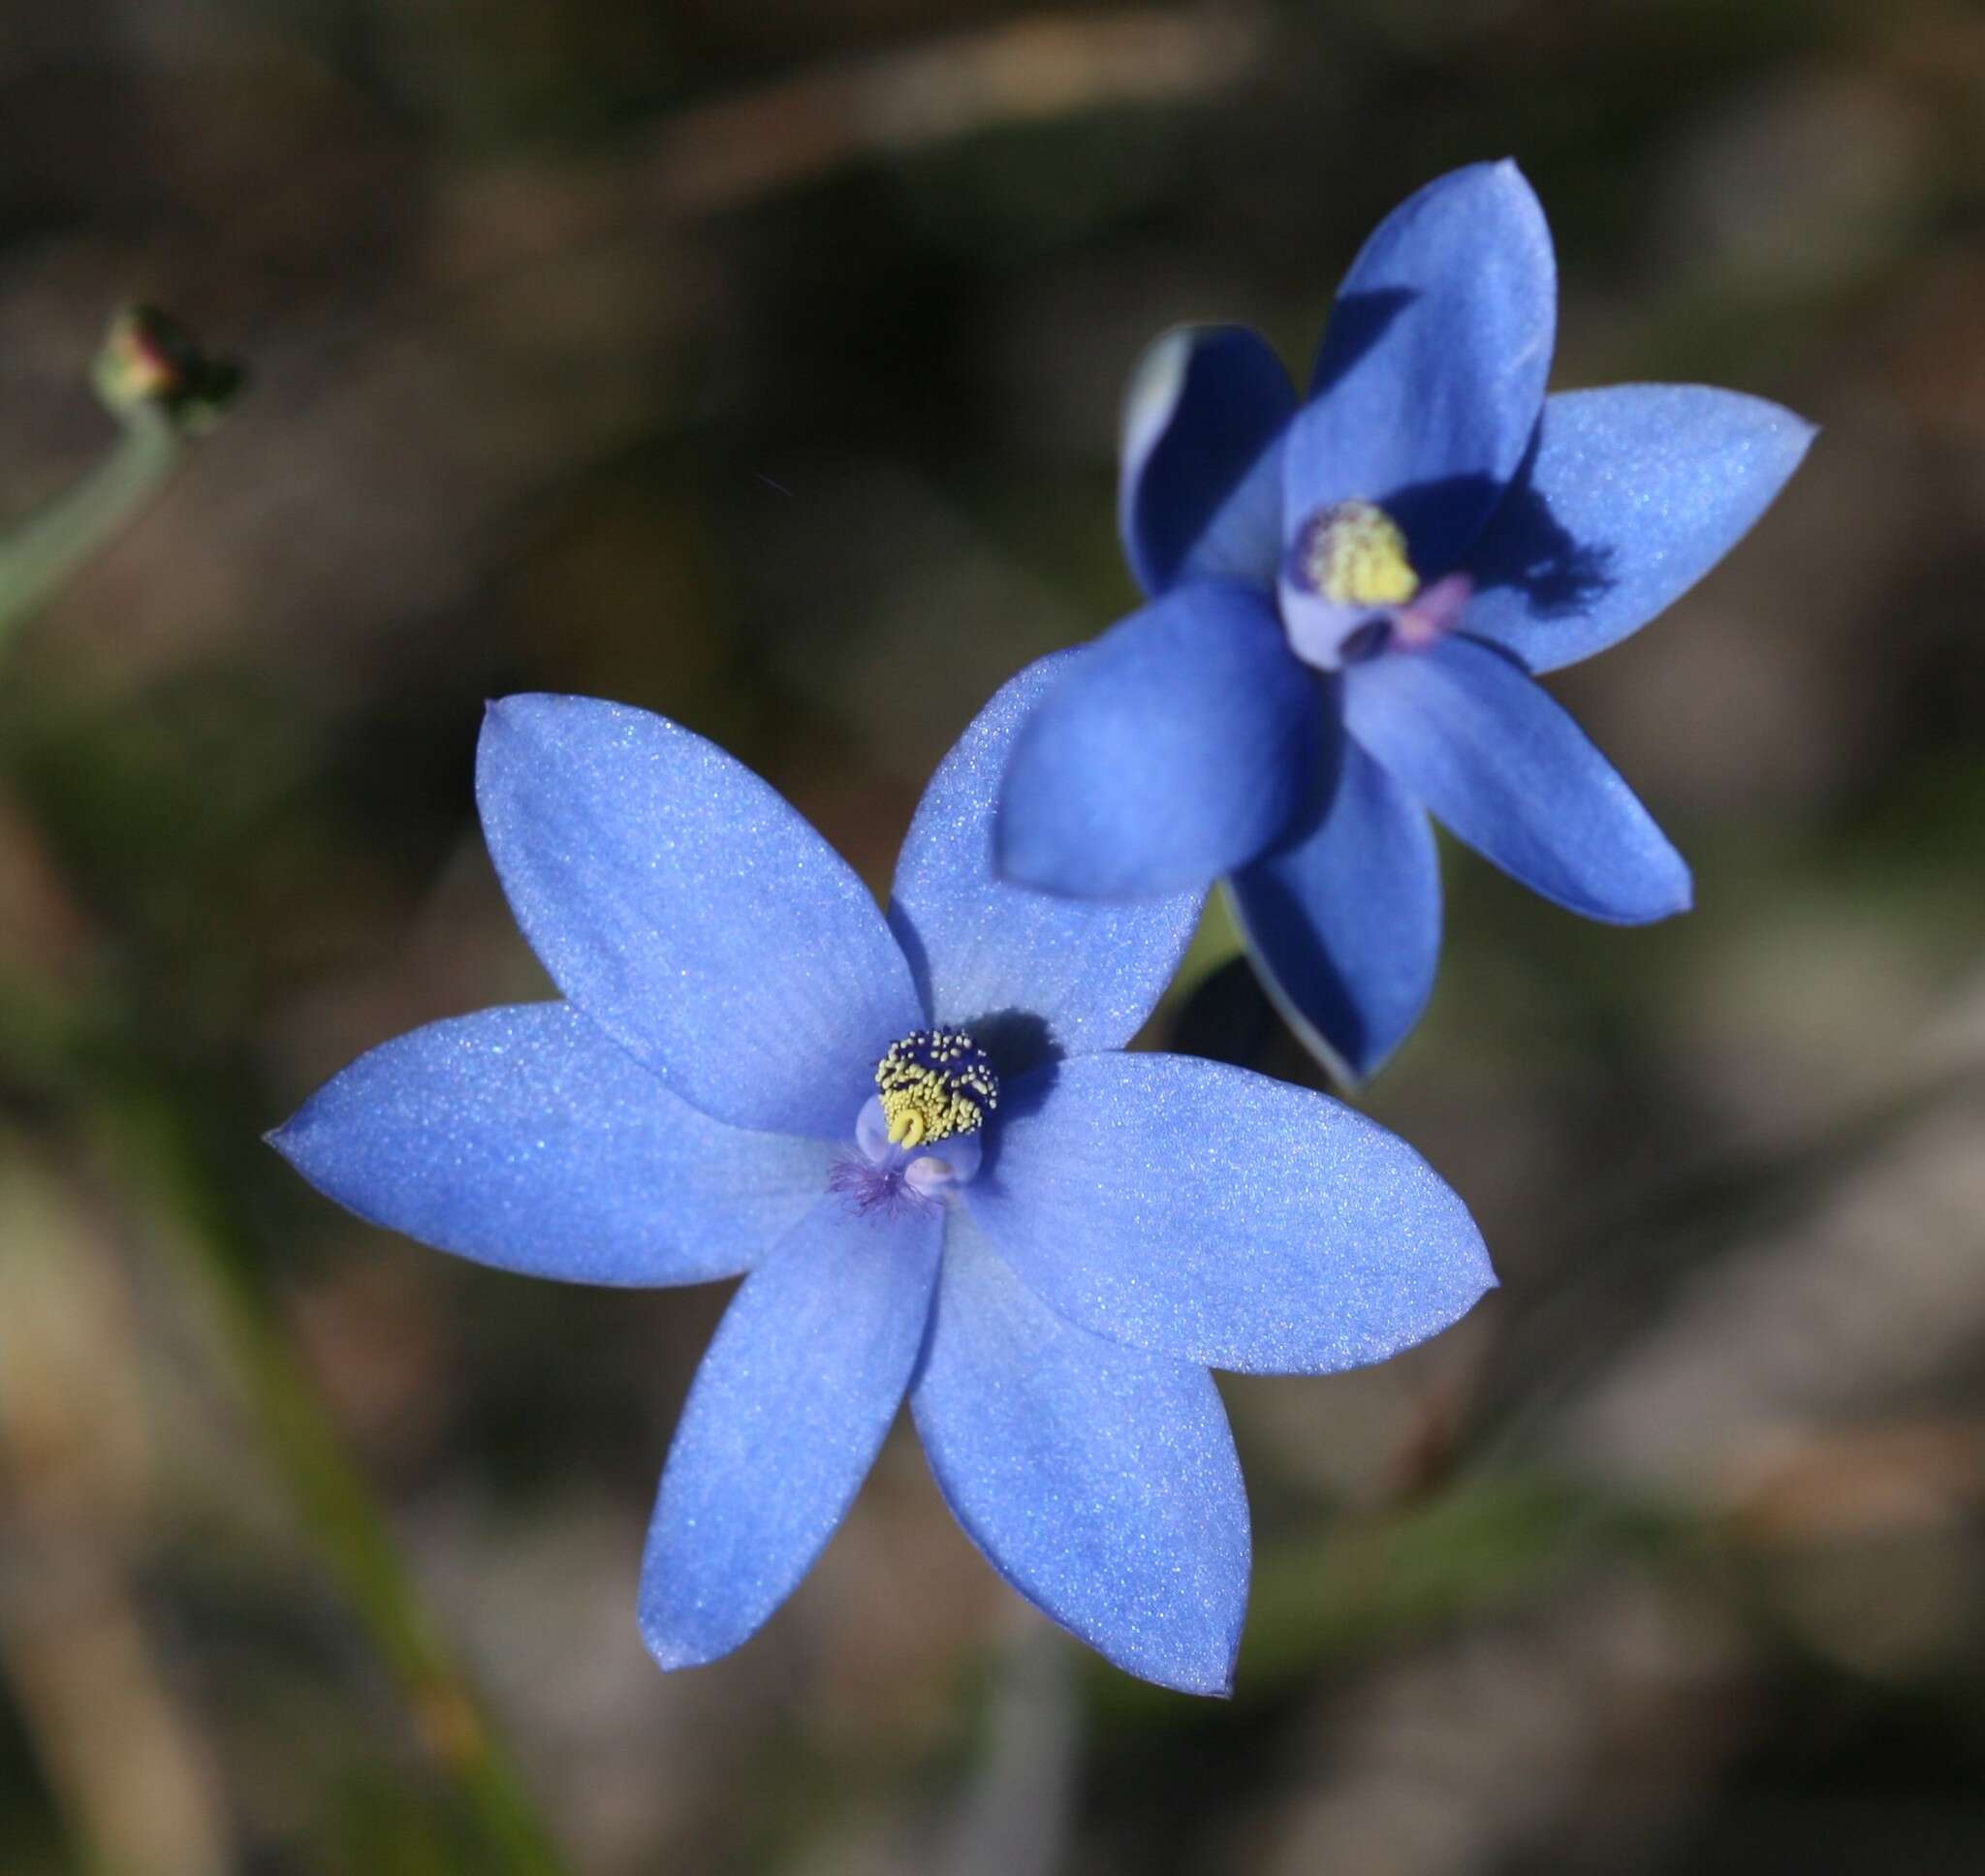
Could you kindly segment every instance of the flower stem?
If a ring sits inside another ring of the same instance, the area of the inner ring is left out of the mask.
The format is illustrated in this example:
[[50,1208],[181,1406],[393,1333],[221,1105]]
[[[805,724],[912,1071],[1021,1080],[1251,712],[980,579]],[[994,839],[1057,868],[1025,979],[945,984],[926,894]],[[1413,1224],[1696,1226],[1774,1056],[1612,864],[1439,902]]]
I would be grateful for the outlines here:
[[181,1269],[231,1353],[243,1390],[303,1516],[381,1653],[402,1684],[423,1740],[451,1778],[485,1842],[475,1867],[525,1876],[557,1876],[563,1861],[470,1685],[425,1609],[372,1491],[295,1355],[292,1343],[252,1272],[251,1243],[229,1195],[229,1185],[210,1165],[179,1105],[165,1090],[127,1086],[109,1108],[114,1155],[134,1181],[167,1199],[178,1228],[169,1233]]
[[[378,1504],[255,1275],[254,1244],[223,1178],[171,1089],[127,1062],[125,1074],[102,1077],[108,1149],[134,1187],[164,1198],[172,1220],[165,1236],[187,1287],[231,1357],[237,1381],[306,1523],[384,1659],[402,1684],[421,1737],[450,1778],[483,1840],[474,1867],[522,1876],[560,1876],[562,1860],[473,1692],[425,1610]],[[91,373],[99,397],[119,423],[119,438],[98,466],[0,541],[0,658],[17,628],[142,509],[179,464],[189,437],[210,428],[240,388],[238,367],[205,357],[181,327],[156,309],[137,307],[115,317]],[[38,1018],[51,1006],[36,999]]]
[[130,520],[163,484],[180,459],[183,444],[177,425],[163,408],[144,403],[122,415],[120,438],[100,464],[0,542],[0,655],[4,655],[16,628],[45,604],[78,569]]

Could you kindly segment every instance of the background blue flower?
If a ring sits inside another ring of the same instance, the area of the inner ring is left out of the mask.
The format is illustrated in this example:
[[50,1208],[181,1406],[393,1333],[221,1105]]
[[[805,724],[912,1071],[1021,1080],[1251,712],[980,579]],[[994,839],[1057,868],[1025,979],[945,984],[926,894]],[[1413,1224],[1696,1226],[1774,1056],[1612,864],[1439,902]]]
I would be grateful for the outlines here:
[[[336,1077],[272,1140],[320,1189],[368,1219],[502,1267],[595,1282],[666,1285],[747,1272],[698,1374],[671,1452],[650,1532],[640,1605],[644,1633],[665,1667],[706,1662],[746,1640],[795,1586],[843,1516],[906,1392],[939,1486],[965,1529],[1023,1595],[1130,1672],[1187,1691],[1225,1691],[1244,1614],[1250,1556],[1245,1495],[1212,1368],[1321,1373],[1380,1360],[1454,1322],[1494,1281],[1477,1230],[1458,1198],[1394,1136],[1325,1097],[1223,1065],[1122,1050],[1168,983],[1198,916],[1198,891],[1119,904],[1072,901],[999,884],[992,867],[995,795],[1017,731],[1062,672],[1066,656],[1036,664],[997,694],[934,776],[905,843],[886,919],[854,873],[772,788],[711,744],[646,712],[579,698],[519,697],[491,707],[480,748],[479,800],[489,847],[518,920],[567,1001],[487,1011],[401,1036]],[[971,1032],[998,1071],[998,1104],[965,1153],[892,1145],[875,1124],[874,1067],[892,1044],[929,1025]]]
[[1594,920],[1641,923],[1688,907],[1687,868],[1609,763],[1533,678],[1625,638],[1697,580],[1753,523],[1806,453],[1812,426],[1765,401],[1695,386],[1630,386],[1545,397],[1555,326],[1556,273],[1542,209],[1513,164],[1458,170],[1410,198],[1372,234],[1341,286],[1305,402],[1256,333],[1229,327],[1180,329],[1156,343],[1136,373],[1125,418],[1120,520],[1129,559],[1151,602],[1087,649],[1019,742],[1005,792],[1000,862],[1014,878],[1066,894],[1168,893],[1227,875],[1249,949],[1283,1012],[1326,1059],[1355,1079],[1373,1072],[1407,1035],[1431,994],[1439,946],[1441,891],[1429,811],[1465,842],[1546,897]]

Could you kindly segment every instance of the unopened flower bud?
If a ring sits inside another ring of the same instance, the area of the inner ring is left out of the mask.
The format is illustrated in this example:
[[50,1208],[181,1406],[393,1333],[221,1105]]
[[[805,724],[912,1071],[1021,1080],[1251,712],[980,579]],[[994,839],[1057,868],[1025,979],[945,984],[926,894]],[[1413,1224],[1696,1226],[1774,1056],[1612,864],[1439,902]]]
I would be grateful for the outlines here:
[[181,431],[200,432],[215,422],[237,394],[243,375],[238,364],[206,356],[180,323],[153,307],[139,304],[114,315],[93,367],[93,381],[99,395],[111,412],[123,419],[146,407],[161,409]]

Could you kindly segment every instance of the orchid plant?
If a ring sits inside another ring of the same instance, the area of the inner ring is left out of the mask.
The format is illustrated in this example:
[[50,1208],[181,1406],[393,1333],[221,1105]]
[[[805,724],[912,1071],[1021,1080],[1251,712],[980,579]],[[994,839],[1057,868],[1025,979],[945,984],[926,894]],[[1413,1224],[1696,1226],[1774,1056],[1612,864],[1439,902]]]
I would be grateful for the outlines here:
[[1262,982],[1316,1053],[1348,1081],[1375,1073],[1412,1030],[1433,992],[1441,931],[1440,869],[1429,816],[1539,894],[1595,921],[1638,924],[1688,908],[1689,870],[1625,783],[1536,678],[1624,640],[1705,575],[1757,520],[1801,460],[1814,431],[1784,409],[1746,394],[1693,386],[1632,385],[1546,396],[1557,311],[1554,253],[1540,205],[1513,163],[1455,171],[1410,197],[1371,237],[1340,287],[1304,399],[1264,339],[1243,327],[1181,328],[1158,340],[1134,375],[1123,429],[1120,525],[1131,566],[1150,602],[1087,649],[1019,743],[1004,792],[999,859],[1008,876],[1048,891],[1093,898],[1174,892],[1223,878]]
[[306,1177],[362,1217],[502,1268],[593,1282],[665,1286],[744,1274],[691,1391],[660,1485],[641,1592],[641,1626],[665,1668],[711,1661],[750,1637],[795,1587],[846,1512],[906,1395],[937,1483],[962,1526],[1022,1595],[1127,1671],[1188,1692],[1227,1691],[1246,1600],[1250,1535],[1239,1464],[1211,1369],[1317,1374],[1378,1360],[1452,1324],[1495,1282],[1481,1238],[1463,1202],[1397,1137],[1326,1096],[1200,1059],[1124,1050],[1170,980],[1201,909],[1198,891],[1120,905],[1044,896],[999,881],[992,868],[996,793],[1016,733],[1065,671],[1064,653],[1036,664],[1001,689],[936,772],[906,838],[886,918],[855,874],[769,785],[711,744],[661,717],[588,699],[524,696],[491,706],[481,742],[478,792],[486,836],[514,912],[564,999],[449,1019],[384,1045],[339,1075],[271,1140]]
[[561,999],[452,1018],[385,1044],[331,1079],[271,1141],[309,1180],[364,1218],[506,1270],[622,1286],[742,1278],[697,1375],[661,1481],[640,1595],[642,1630],[663,1667],[707,1663],[745,1642],[795,1589],[845,1514],[905,1399],[943,1496],[993,1567],[1044,1612],[1130,1673],[1192,1693],[1229,1690],[1250,1572],[1247,1501],[1213,1370],[1321,1374],[1381,1360],[1454,1324],[1496,1281],[1467,1207],[1407,1145],[1328,1096],[1227,1066],[1127,1047],[1175,974],[1212,882],[1226,878],[1255,964],[1301,1034],[1352,1079],[1376,1070],[1411,1029],[1432,991],[1441,922],[1433,818],[1543,895],[1599,921],[1654,921],[1690,903],[1688,869],[1631,792],[1536,678],[1623,639],[1706,573],[1762,513],[1806,451],[1811,427],[1757,398],[1694,387],[1631,386],[1548,396],[1556,279],[1543,213],[1513,165],[1463,169],[1413,196],[1371,237],[1340,290],[1306,399],[1253,332],[1195,328],[1160,339],[1135,377],[1123,437],[1122,535],[1149,604],[1087,648],[1043,659],[1002,688],[935,772],[908,833],[886,912],[796,810],[730,755],[664,718],[586,698],[516,696],[490,707],[478,757],[481,820],[510,904]]

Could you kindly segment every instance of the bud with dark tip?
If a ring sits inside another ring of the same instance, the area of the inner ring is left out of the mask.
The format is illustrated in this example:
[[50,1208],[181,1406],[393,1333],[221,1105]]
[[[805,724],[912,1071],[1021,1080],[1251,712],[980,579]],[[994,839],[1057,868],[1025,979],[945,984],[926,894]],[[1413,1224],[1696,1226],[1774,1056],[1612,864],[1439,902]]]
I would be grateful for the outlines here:
[[211,358],[202,351],[185,326],[153,306],[135,305],[114,315],[93,366],[92,379],[101,400],[121,420],[146,408],[161,410],[181,433],[198,434],[211,427],[230,406],[241,388],[243,373],[237,362]]

